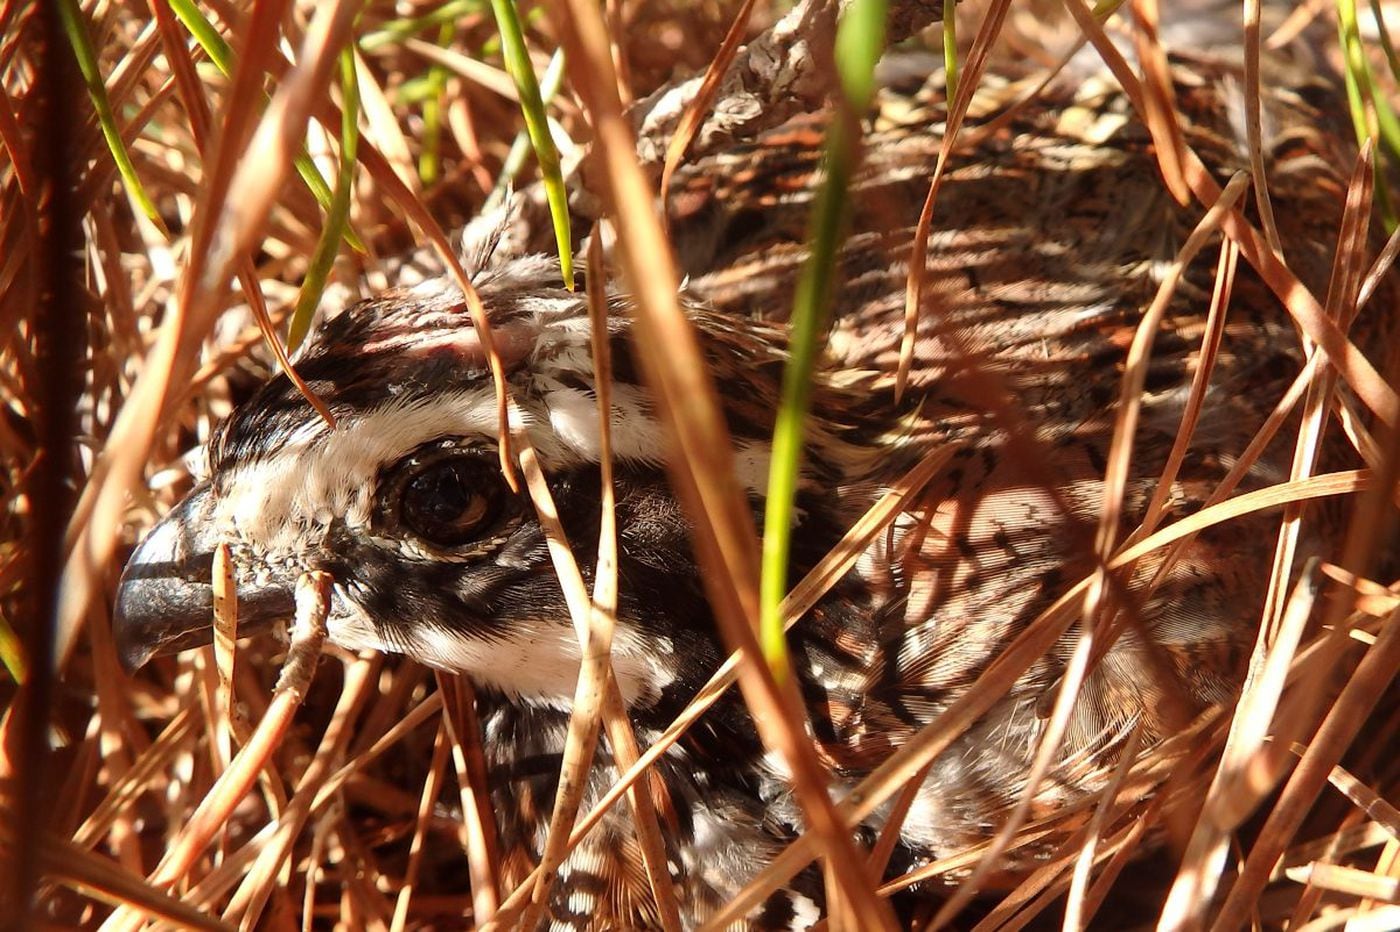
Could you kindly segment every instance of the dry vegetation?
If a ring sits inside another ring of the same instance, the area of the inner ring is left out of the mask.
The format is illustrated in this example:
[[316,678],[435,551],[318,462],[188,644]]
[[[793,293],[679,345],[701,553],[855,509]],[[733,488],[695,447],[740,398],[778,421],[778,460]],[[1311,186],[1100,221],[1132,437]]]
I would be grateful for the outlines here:
[[[157,213],[147,218],[117,170],[50,6],[0,0],[0,355],[0,497],[0,632],[6,663],[1,848],[9,897],[37,882],[36,926],[134,928],[156,916],[186,927],[452,928],[493,916],[509,927],[518,898],[495,886],[468,688],[405,661],[327,651],[315,673],[291,670],[274,690],[285,649],[262,638],[241,651],[228,683],[210,650],[162,660],[131,679],[118,668],[109,633],[113,585],[129,546],[191,483],[183,456],[275,365],[257,321],[279,327],[292,312],[326,215],[289,163],[301,143],[334,188],[341,134],[337,54],[348,39],[357,41],[362,137],[349,221],[364,251],[340,244],[331,280],[352,294],[404,249],[433,239],[422,216],[449,230],[475,214],[496,186],[521,124],[488,5],[471,0],[335,3],[206,0],[198,7],[233,49],[232,73],[216,68],[166,2],[82,2],[81,14],[133,165]],[[1400,801],[1397,588],[1323,565],[1325,599],[1276,583],[1284,617],[1269,664],[1236,713],[1219,709],[1123,771],[1092,819],[1033,875],[1004,882],[953,919],[954,927],[1013,929],[1092,916],[1107,928],[1151,925],[1164,909],[1183,923],[1207,889],[1233,890],[1239,917],[1270,929],[1400,927]],[[586,2],[534,6],[525,16],[538,74],[562,42],[573,64],[550,116],[577,151],[593,150],[620,212],[648,218],[646,179],[615,135],[622,109],[674,77],[702,72],[720,48],[740,3],[608,2],[619,85],[601,84]],[[707,516],[734,598],[721,611],[733,638],[747,630],[754,541],[744,541],[703,455],[686,467],[697,490],[688,504]],[[1384,535],[1398,462],[1393,438],[1351,425],[1372,469],[1335,482],[1365,503],[1337,565],[1357,565]],[[870,789],[897,793],[963,721],[949,715],[879,774]],[[674,346],[675,286],[654,275],[655,294],[642,294],[643,341]],[[1015,5],[1002,40],[1031,56],[1053,4]],[[645,222],[622,229],[622,269],[669,266]],[[714,422],[676,410],[684,448],[712,449]],[[1356,292],[1377,258],[1360,234],[1341,260]],[[991,2],[960,7],[962,57],[969,55]],[[744,666],[750,702],[785,703],[755,667]],[[68,561],[55,629],[47,626],[59,551]],[[1394,414],[1394,386],[1372,382],[1357,394]],[[964,873],[983,853],[974,849],[920,874]],[[796,845],[792,869],[837,844],[830,837]],[[1383,95],[1391,88],[1383,47],[1369,43]],[[45,191],[70,166],[77,186],[65,199]],[[1283,28],[1337,12],[1315,1]],[[747,34],[774,20],[772,4],[758,2]],[[773,741],[799,743],[782,713]],[[674,393],[699,371],[676,366]],[[19,703],[15,677],[25,677],[32,701]],[[1041,830],[1035,823],[1019,827],[1011,845]],[[1222,748],[1231,766],[1212,782]],[[300,621],[315,622],[314,590]],[[1167,798],[1206,801],[1169,810]],[[857,880],[850,902],[873,893]],[[1306,492],[1278,489],[1279,504]],[[1166,532],[1139,546],[1168,546]],[[1167,905],[1175,881],[1185,898]],[[52,651],[58,676],[43,675]]]

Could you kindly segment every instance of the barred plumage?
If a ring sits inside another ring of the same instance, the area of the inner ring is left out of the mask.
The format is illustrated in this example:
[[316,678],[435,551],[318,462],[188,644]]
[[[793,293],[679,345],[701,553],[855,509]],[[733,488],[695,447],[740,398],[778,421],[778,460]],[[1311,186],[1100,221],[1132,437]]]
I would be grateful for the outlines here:
[[[817,382],[792,579],[814,565],[882,492],[928,452],[956,445],[955,457],[790,636],[819,747],[838,788],[851,785],[957,698],[1027,623],[1093,569],[1092,541],[1124,352],[1162,273],[1201,211],[1177,206],[1161,186],[1148,138],[1121,94],[1097,78],[1055,85],[986,134],[977,129],[1030,87],[1008,66],[989,83],[939,201],[910,391],[897,404],[893,393],[909,243],[940,140],[941,87],[901,78],[872,117],[852,234],[844,251],[830,350]],[[392,650],[471,677],[482,690],[485,746],[508,868],[523,876],[543,846],[580,652],[537,522],[495,471],[496,403],[481,349],[455,289],[437,280],[370,299],[324,325],[296,367],[339,420],[328,428],[280,375],[233,414],[210,445],[210,479],[141,546],[121,587],[119,638],[129,663],[206,639],[206,588],[170,572],[231,540],[247,618],[281,618],[296,574],[321,568],[337,580],[330,637],[344,647]],[[799,265],[822,118],[804,117],[682,171],[674,191],[674,240],[691,277],[684,299],[725,402],[741,479],[760,513],[793,282]],[[1090,676],[1036,814],[1072,808],[1101,787],[1131,731],[1152,744],[1210,705],[1231,700],[1253,637],[1268,568],[1267,522],[1243,519],[1198,537],[1148,596],[1152,557],[1112,590],[1127,627]],[[628,297],[611,291],[621,591],[613,663],[642,742],[655,738],[723,659],[689,545],[689,527],[664,474],[665,444],[629,341]],[[515,394],[581,566],[591,567],[598,520],[597,431],[586,307],[547,258],[496,258],[476,276]],[[723,700],[658,767],[677,815],[666,840],[686,923],[701,923],[800,827],[781,769],[765,754],[738,699]],[[897,868],[936,858],[990,833],[1021,791],[1069,645],[1068,638],[933,764],[903,828]],[[1251,271],[1241,269],[1203,419],[1167,500],[1167,521],[1196,510],[1215,489],[1300,366],[1299,344],[1286,311]],[[1299,83],[1266,97],[1270,187],[1289,264],[1317,294],[1324,289],[1351,155],[1334,117]],[[1211,250],[1193,262],[1158,335],[1133,454],[1123,533],[1130,533],[1153,495],[1195,369],[1216,258]],[[572,857],[549,905],[556,927],[634,928],[656,921],[627,817],[618,809]],[[1178,93],[1190,143],[1222,180],[1247,161],[1235,126],[1231,68],[1195,57],[1178,61]],[[822,911],[820,881],[807,873],[750,919],[753,928],[804,926]],[[1245,489],[1287,476],[1282,443],[1245,478]],[[602,748],[583,805],[601,796],[613,774]]]

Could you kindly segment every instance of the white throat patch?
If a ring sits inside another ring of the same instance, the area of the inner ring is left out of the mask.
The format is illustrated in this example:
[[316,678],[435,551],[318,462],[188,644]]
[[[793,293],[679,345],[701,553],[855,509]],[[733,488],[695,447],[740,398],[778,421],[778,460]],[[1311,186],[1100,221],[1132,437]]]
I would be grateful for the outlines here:
[[[581,655],[576,633],[567,623],[536,620],[516,620],[498,636],[484,637],[428,625],[405,625],[406,641],[387,643],[368,620],[354,609],[348,614],[339,611],[328,621],[328,633],[333,643],[351,650],[372,649],[390,653],[411,652],[416,660],[444,671],[467,674],[472,680],[512,696],[559,708],[569,708],[573,701]],[[673,646],[668,638],[651,638],[644,641],[636,634],[620,627],[615,634],[612,655],[613,670],[626,705],[653,703],[675,678],[670,671],[676,665],[663,662]],[[345,607],[344,593],[338,593],[337,603]]]

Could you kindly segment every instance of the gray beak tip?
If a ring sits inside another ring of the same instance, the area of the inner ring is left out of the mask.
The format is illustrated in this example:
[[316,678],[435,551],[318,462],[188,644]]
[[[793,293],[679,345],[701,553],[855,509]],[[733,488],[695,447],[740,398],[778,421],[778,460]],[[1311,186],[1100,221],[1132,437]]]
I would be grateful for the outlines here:
[[121,580],[113,616],[114,641],[118,658],[127,673],[133,673],[157,654],[199,645],[210,641],[208,630],[212,623],[212,587],[177,576],[159,576],[141,575],[148,567],[137,560],[142,551],[138,549]]
[[[157,655],[206,645],[211,642],[213,591],[211,580],[213,553],[218,530],[210,525],[211,497],[208,485],[201,485],[154,527],[132,555],[121,577],[114,608],[113,633],[118,659],[129,674]],[[288,617],[293,609],[292,586],[270,583],[255,587],[240,585],[236,593],[239,606],[239,635],[250,634],[268,627],[276,619]]]
[[148,662],[155,655],[155,647],[137,643],[124,643],[119,640],[116,646],[117,658],[122,669],[128,675],[134,674]]

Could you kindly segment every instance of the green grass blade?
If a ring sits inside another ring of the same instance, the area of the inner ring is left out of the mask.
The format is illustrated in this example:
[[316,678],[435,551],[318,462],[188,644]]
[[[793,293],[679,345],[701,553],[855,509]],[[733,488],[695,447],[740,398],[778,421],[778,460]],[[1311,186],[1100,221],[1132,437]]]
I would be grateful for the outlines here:
[[[489,212],[502,204],[523,167],[531,149],[528,132],[522,129],[515,137],[499,172],[497,183],[484,205],[483,212]],[[562,86],[564,75],[564,60],[562,50],[556,50],[545,71],[541,84],[541,99],[546,105],[551,102]]]
[[1384,95],[1379,93],[1361,40],[1355,0],[1337,0],[1339,38],[1345,61],[1345,79],[1347,94],[1358,142],[1374,136],[1379,144],[1375,162],[1376,199],[1386,231],[1391,232],[1398,226],[1386,164],[1400,162],[1400,121]]
[[[427,76],[428,92],[422,104],[422,117],[424,122],[422,149],[419,156],[419,176],[424,186],[429,186],[436,182],[440,175],[440,150],[442,115],[442,98],[446,88],[448,72],[445,66],[435,63],[430,65]],[[446,45],[451,39],[454,31],[452,23],[444,23],[439,27],[438,45]]]
[[140,209],[164,235],[169,236],[158,211],[142,185],[118,126],[85,22],[77,0],[59,0],[58,9],[62,23],[94,107],[104,138],[125,186]]
[[21,642],[9,622],[4,616],[0,614],[0,660],[16,684],[24,684],[27,679],[27,667]]
[[945,99],[950,102],[955,99],[957,92],[958,70],[956,22],[956,3],[946,0],[943,5],[942,34],[945,69]]
[[1369,0],[1369,5],[1377,25],[1378,37],[1392,75],[1396,80],[1400,80],[1400,58],[1392,41],[1389,34],[1389,28],[1385,18],[1380,0]]
[[189,31],[201,48],[223,75],[228,75],[232,72],[233,58],[232,49],[192,0],[167,0],[171,9]]
[[484,0],[450,0],[428,13],[414,18],[394,20],[367,34],[359,40],[359,48],[366,53],[371,53],[385,47],[401,43],[405,40],[438,27],[448,27],[455,31],[456,21],[464,16],[481,11],[485,5]]
[[[167,0],[171,9],[219,71],[226,76],[232,74],[233,60],[233,50],[192,0]],[[330,211],[332,202],[332,190],[306,151],[300,151],[294,158],[294,166],[322,210]],[[361,240],[348,225],[344,230],[345,241],[358,252],[365,253],[366,248]]]
[[305,337],[322,294],[339,245],[348,228],[349,210],[355,175],[359,136],[358,119],[360,103],[354,53],[354,48],[347,48],[341,53],[342,121],[340,144],[340,162],[336,186],[327,214],[326,224],[308,268],[289,324],[287,344],[289,353],[295,352]]
[[513,0],[492,0],[492,9],[496,19],[502,44],[502,51],[507,70],[517,87],[527,131],[539,164],[554,227],[564,283],[572,291],[573,285],[572,235],[565,188],[557,152],[549,131],[546,112],[525,44],[523,30]]
[[886,0],[852,0],[843,15],[837,33],[835,53],[846,110],[836,115],[828,128],[824,158],[826,177],[814,201],[810,225],[810,250],[797,285],[790,327],[790,355],[784,371],[781,400],[775,424],[765,511],[760,593],[760,638],[767,661],[779,679],[788,676],[789,662],[779,605],[786,594],[793,517],[800,471],[805,422],[810,403],[813,368],[824,347],[830,301],[835,284],[838,252],[849,218],[849,189],[858,159],[859,119],[874,92],[874,67],[884,47]]

